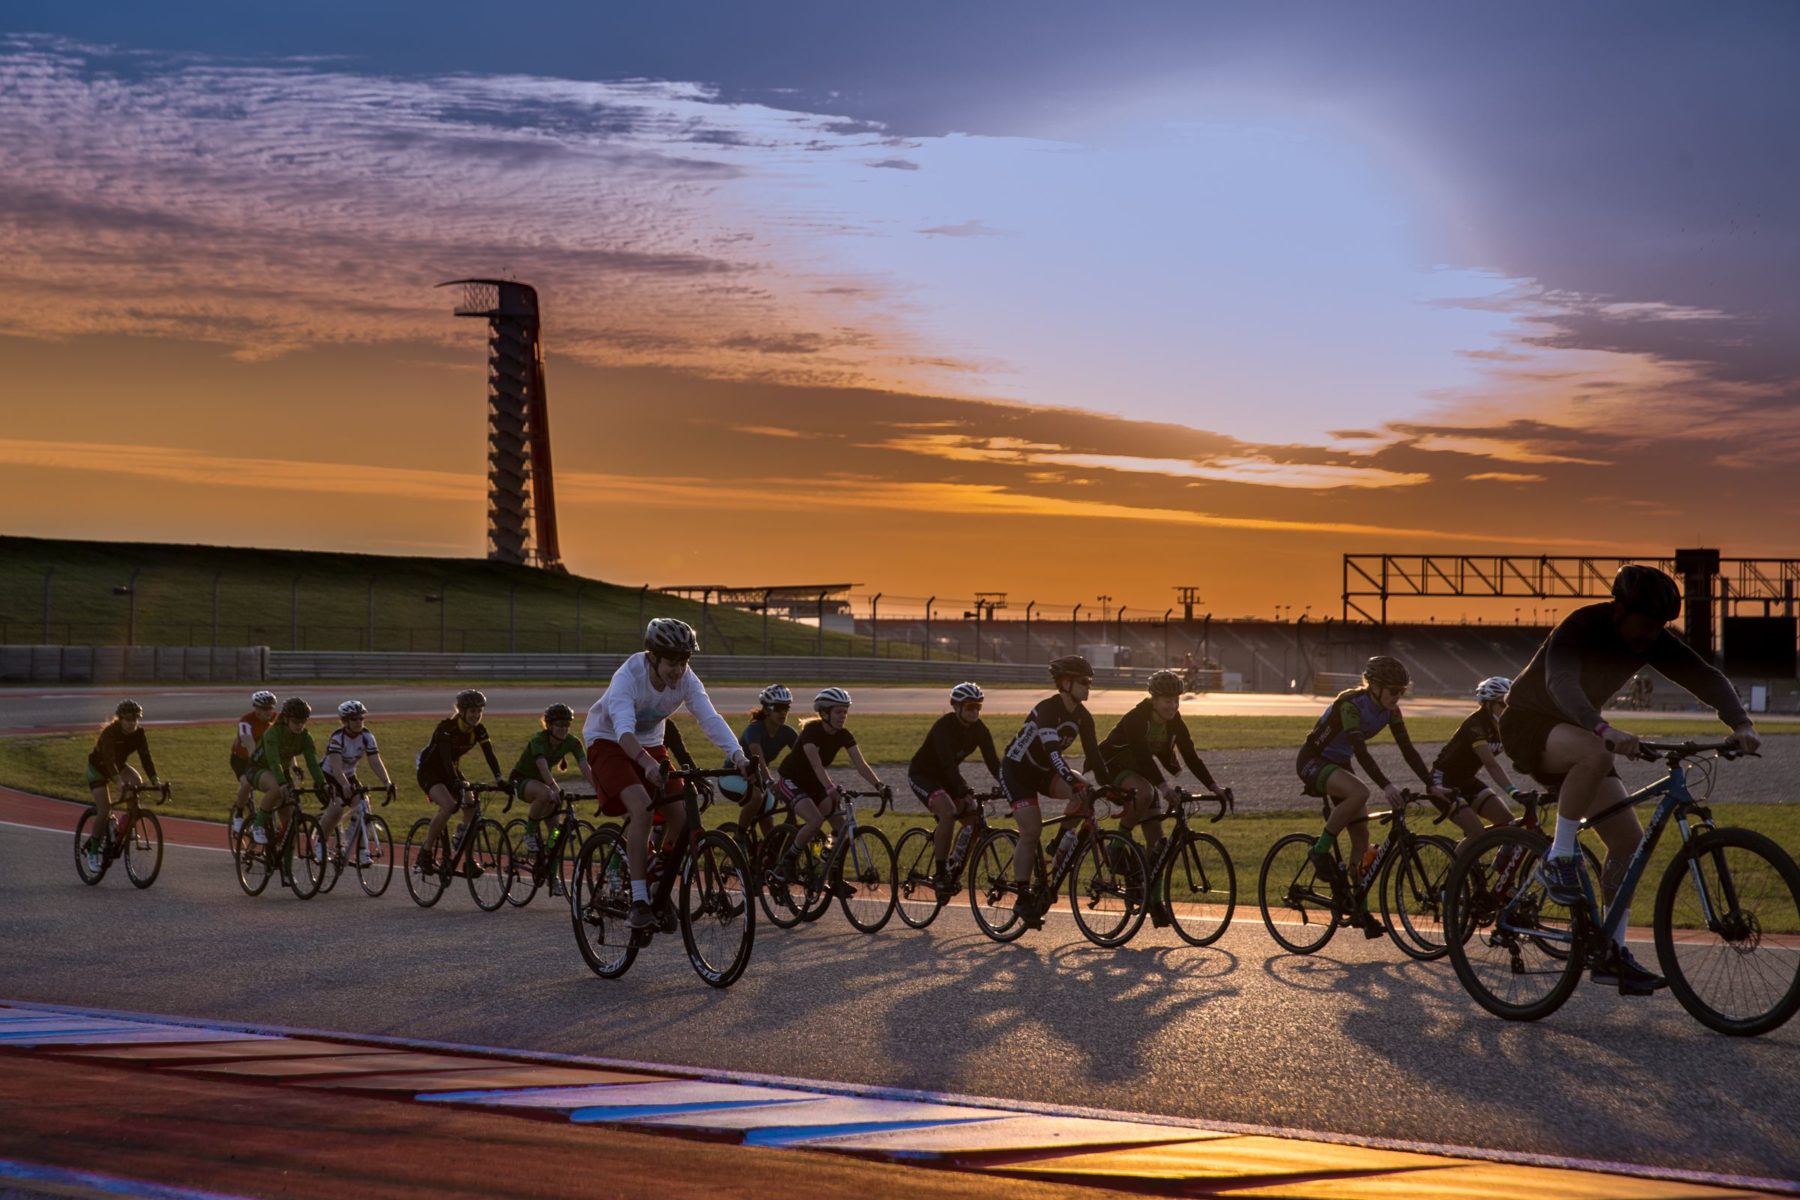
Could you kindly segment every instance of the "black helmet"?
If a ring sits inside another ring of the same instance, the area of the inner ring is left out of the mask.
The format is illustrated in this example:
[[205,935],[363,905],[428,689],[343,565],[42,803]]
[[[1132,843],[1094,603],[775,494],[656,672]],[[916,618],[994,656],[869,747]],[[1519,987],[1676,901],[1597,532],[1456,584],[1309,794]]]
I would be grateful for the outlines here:
[[309,719],[312,711],[308,702],[299,697],[291,697],[282,704],[281,715],[284,719]]
[[1406,667],[1395,658],[1385,655],[1377,655],[1368,659],[1362,673],[1363,679],[1369,684],[1377,687],[1406,688],[1411,686],[1410,675]]
[[483,692],[476,689],[465,689],[457,694],[455,701],[455,706],[458,712],[474,708],[486,708],[487,700]]
[[565,723],[573,720],[573,711],[567,704],[555,703],[546,708],[543,713],[543,720],[546,725],[554,723]]
[[663,617],[651,620],[647,625],[644,636],[644,649],[660,656],[690,656],[697,651],[697,637],[691,626],[679,619]]
[[1185,692],[1185,683],[1181,676],[1172,670],[1163,669],[1152,673],[1147,680],[1147,690],[1152,697],[1179,697]]
[[1049,663],[1049,671],[1055,681],[1067,677],[1074,677],[1090,681],[1094,674],[1092,667],[1084,657],[1078,654],[1057,657]]
[[141,704],[131,698],[119,702],[115,709],[115,715],[119,717],[141,718],[143,711]]
[[1626,564],[1617,571],[1611,589],[1612,597],[1630,610],[1644,614],[1662,622],[1672,621],[1680,614],[1681,596],[1675,581],[1667,574],[1656,568],[1639,564]]

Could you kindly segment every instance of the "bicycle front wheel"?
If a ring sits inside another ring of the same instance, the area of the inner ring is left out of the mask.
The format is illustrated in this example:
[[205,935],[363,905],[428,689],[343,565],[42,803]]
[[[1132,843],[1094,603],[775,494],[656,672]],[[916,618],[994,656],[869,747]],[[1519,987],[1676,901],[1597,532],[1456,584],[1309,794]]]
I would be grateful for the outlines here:
[[1444,896],[1454,859],[1454,844],[1446,838],[1431,836],[1410,836],[1403,848],[1390,857],[1379,882],[1381,912],[1391,940],[1408,956],[1427,962],[1447,954],[1443,916]]
[[430,825],[430,818],[419,818],[411,828],[405,845],[403,865],[405,881],[409,895],[421,907],[429,908],[437,903],[448,885],[449,840],[446,832],[441,831],[433,847],[428,848],[425,841]]
[[469,832],[470,843],[467,860],[472,869],[467,871],[466,877],[469,891],[478,908],[484,912],[494,912],[505,903],[510,884],[511,853],[503,827],[492,819],[482,819]]
[[934,922],[943,905],[933,881],[936,865],[933,832],[925,827],[914,827],[903,834],[896,849],[896,877],[897,911],[903,923],[914,929],[925,929]]
[[159,820],[154,813],[141,812],[133,823],[123,854],[127,875],[133,885],[140,889],[146,889],[154,883],[159,874],[163,859],[164,842]]
[[1800,1008],[1800,866],[1770,838],[1743,828],[1724,828],[1702,833],[1678,853],[1665,872],[1656,897],[1653,926],[1659,962],[1678,1001],[1703,1025],[1730,1036],[1756,1036],[1779,1028]]
[[538,860],[541,852],[529,850],[524,844],[529,825],[523,818],[514,818],[503,826],[507,850],[505,874],[507,880],[506,901],[516,907],[526,906],[535,895],[539,886]]
[[714,830],[705,834],[684,862],[678,911],[683,938],[691,965],[702,980],[712,987],[727,988],[741,977],[749,963],[754,942],[755,922],[754,890],[747,862],[735,840]]
[[1277,943],[1294,954],[1310,954],[1324,947],[1335,933],[1338,925],[1338,908],[1331,880],[1321,878],[1310,856],[1315,837],[1299,833],[1284,836],[1273,845],[1263,861],[1259,877],[1259,906],[1266,928]]
[[1067,888],[1076,923],[1089,941],[1107,949],[1125,944],[1140,928],[1146,914],[1147,871],[1141,850],[1134,839],[1116,831],[1103,834],[1097,841],[1085,840],[1076,850]]
[[1235,911],[1235,872],[1230,856],[1222,843],[1210,834],[1188,831],[1165,858],[1151,903],[1161,905],[1178,937],[1192,946],[1205,947],[1217,941],[1227,931]]
[[1018,838],[1016,831],[1008,829],[993,829],[980,839],[971,852],[967,880],[970,904],[975,921],[984,934],[996,942],[1010,942],[1022,936],[1027,925],[1015,909],[1021,894],[1013,876],[1013,861]]
[[883,833],[873,828],[858,827],[853,836],[840,841],[828,870],[831,887],[837,891],[840,905],[848,921],[858,930],[865,933],[877,933],[890,921],[896,907],[894,850]]
[[82,882],[90,886],[98,884],[105,874],[106,865],[103,857],[99,871],[90,869],[86,848],[87,839],[91,836],[96,836],[96,810],[90,805],[79,818],[74,840],[74,854],[77,873]]
[[1588,935],[1587,921],[1551,898],[1535,877],[1537,865],[1551,843],[1540,834],[1515,826],[1492,828],[1475,837],[1455,859],[1447,882],[1444,931],[1449,957],[1463,987],[1485,1010],[1508,1020],[1537,1020],[1551,1014],[1565,1002],[1578,985],[1585,958],[1582,947]]
[[624,839],[614,830],[605,829],[585,842],[574,866],[570,890],[571,915],[577,947],[591,971],[608,980],[622,976],[634,962],[638,950],[628,926],[631,894]]
[[274,872],[273,848],[267,845],[260,845],[255,842],[253,822],[247,819],[243,827],[233,839],[233,854],[236,876],[242,890],[249,896],[259,896],[265,889]]

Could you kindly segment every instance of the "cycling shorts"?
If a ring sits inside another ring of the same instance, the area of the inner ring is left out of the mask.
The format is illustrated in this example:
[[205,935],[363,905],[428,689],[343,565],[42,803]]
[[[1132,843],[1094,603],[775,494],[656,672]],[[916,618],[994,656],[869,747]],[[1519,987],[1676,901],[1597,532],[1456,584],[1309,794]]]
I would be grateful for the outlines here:
[[1010,759],[1002,761],[999,782],[1014,812],[1025,806],[1037,806],[1041,795],[1048,793],[1055,773],[1037,769]]
[[1331,762],[1323,757],[1315,755],[1304,755],[1297,760],[1296,769],[1307,795],[1324,798],[1328,797],[1328,782],[1331,776],[1340,770],[1349,771],[1349,767]]
[[[654,797],[655,792],[641,766],[625,753],[617,742],[597,738],[588,745],[588,759],[603,813],[616,818],[628,814],[623,794],[633,785],[642,786]],[[664,798],[679,798],[683,791],[682,785],[668,775],[669,761],[667,748],[657,745],[642,748],[664,768],[663,793]]]
[[951,795],[948,789],[932,781],[921,780],[918,776],[909,773],[907,779],[908,785],[921,804],[929,810],[933,796],[942,795],[951,802],[955,815],[960,816],[972,815],[976,807],[972,792],[966,792],[960,798]]
[[[1541,760],[1550,732],[1560,725],[1569,725],[1572,729],[1581,727],[1558,716],[1509,706],[1503,712],[1499,723],[1503,747],[1514,764],[1550,791],[1558,790],[1566,774],[1550,774],[1541,770]],[[1617,776],[1616,764],[1609,774]]]
[[251,759],[233,753],[229,758],[230,768],[235,778],[242,780],[251,769]]
[[416,775],[416,782],[421,791],[429,795],[434,786],[444,786],[453,797],[460,799],[463,795],[463,787],[467,781],[459,775],[444,775],[438,772],[419,771]]

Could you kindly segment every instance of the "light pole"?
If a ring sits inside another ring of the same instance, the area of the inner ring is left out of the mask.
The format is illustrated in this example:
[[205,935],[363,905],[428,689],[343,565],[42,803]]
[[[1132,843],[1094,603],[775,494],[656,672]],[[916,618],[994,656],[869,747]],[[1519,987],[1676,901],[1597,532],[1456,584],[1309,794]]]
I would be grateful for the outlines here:
[[878,622],[878,605],[883,593],[876,593],[871,598],[871,633],[872,657],[879,657]]
[[932,608],[936,598],[935,595],[927,599],[925,606],[924,631],[923,661],[929,661],[931,649],[931,626]]
[[1172,607],[1165,611],[1163,621],[1164,643],[1164,654],[1165,666],[1169,664],[1172,660],[1170,656],[1170,620],[1173,611]]
[[1109,595],[1098,595],[1095,600],[1102,603],[1103,607],[1102,626],[1102,634],[1104,637],[1104,626],[1108,619],[1109,615],[1108,606],[1113,598]]
[[1037,601],[1028,602],[1025,610],[1024,629],[1024,650],[1026,659],[1029,660],[1031,648],[1031,616]]
[[440,626],[439,653],[444,653],[446,649],[447,619],[447,596],[448,582],[447,578],[442,581],[438,592],[424,594],[424,600],[428,603],[439,604]]
[[142,567],[134,567],[126,585],[115,585],[112,590],[114,596],[123,596],[128,598],[128,621],[126,643],[127,648],[135,646],[136,616],[136,604],[137,596],[135,584]]
[[1071,628],[1072,640],[1071,653],[1079,653],[1079,638],[1078,615],[1083,605],[1078,602],[1074,607],[1071,614]]

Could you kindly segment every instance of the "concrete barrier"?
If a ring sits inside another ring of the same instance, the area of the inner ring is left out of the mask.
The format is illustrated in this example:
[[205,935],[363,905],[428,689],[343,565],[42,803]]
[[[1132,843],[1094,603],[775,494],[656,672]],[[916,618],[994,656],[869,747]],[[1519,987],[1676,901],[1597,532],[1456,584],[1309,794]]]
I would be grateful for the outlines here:
[[0,646],[0,683],[77,684],[105,684],[129,682],[259,682],[266,678],[268,649],[261,647],[145,647],[40,645],[36,646]]

